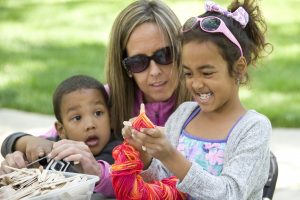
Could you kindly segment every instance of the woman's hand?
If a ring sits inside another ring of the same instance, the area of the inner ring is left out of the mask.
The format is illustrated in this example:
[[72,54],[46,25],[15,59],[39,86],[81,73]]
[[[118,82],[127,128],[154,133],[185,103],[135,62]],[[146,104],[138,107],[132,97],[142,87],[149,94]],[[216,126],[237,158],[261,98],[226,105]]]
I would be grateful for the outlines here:
[[46,139],[34,136],[24,136],[20,138],[19,138],[16,143],[16,150],[25,153],[27,160],[30,162],[34,161],[40,158],[41,157],[46,156],[52,150],[52,146],[54,142]]
[[1,162],[1,167],[0,174],[3,174],[10,173],[12,170],[4,166],[8,166],[16,168],[25,168],[28,163],[26,159],[25,158],[24,153],[23,153],[19,151],[16,151],[12,153],[6,155],[5,160]]
[[53,148],[51,152],[48,156],[50,157],[48,158],[53,158],[56,160],[63,160],[68,162],[72,161],[76,164],[75,166],[78,171],[82,173],[93,175],[95,175],[101,177],[101,174],[100,167],[89,148],[84,142],[69,140],[64,139],[53,144]]

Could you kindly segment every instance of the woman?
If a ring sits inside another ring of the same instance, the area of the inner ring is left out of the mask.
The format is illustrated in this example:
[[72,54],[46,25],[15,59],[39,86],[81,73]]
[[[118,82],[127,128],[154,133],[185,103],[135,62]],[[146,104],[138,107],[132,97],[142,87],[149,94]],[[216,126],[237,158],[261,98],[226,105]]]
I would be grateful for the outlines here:
[[186,91],[183,85],[179,83],[179,76],[178,69],[180,65],[180,59],[181,45],[177,38],[180,30],[180,23],[177,17],[169,7],[160,1],[136,1],[123,10],[116,19],[112,28],[108,50],[108,57],[106,65],[107,69],[107,81],[110,89],[110,93],[112,104],[112,116],[113,122],[112,127],[117,135],[119,136],[123,121],[127,120],[138,114],[140,104],[145,103],[147,115],[155,125],[163,126],[170,115],[180,103],[188,99]]
[[[132,3],[123,10],[117,17],[112,28],[110,38],[107,54],[107,63],[106,61],[108,89],[107,90],[110,96],[111,108],[111,126],[117,139],[121,138],[121,132],[122,122],[137,115],[139,110],[140,103],[145,103],[146,110],[147,114],[154,124],[159,126],[163,126],[168,118],[178,105],[189,98],[184,86],[180,81],[180,58],[181,46],[177,38],[180,31],[180,23],[178,19],[171,9],[161,1],[157,0],[150,1],[146,0],[139,0]],[[6,138],[2,145],[1,152],[5,158],[6,154],[9,158],[11,166],[16,166],[16,159],[22,159],[19,157],[14,159],[14,154],[7,154],[17,150],[23,152],[30,161],[35,160],[39,157],[46,155],[52,150],[52,142],[42,138],[36,137],[23,133],[14,133]],[[48,138],[57,134],[55,129],[42,136]]]

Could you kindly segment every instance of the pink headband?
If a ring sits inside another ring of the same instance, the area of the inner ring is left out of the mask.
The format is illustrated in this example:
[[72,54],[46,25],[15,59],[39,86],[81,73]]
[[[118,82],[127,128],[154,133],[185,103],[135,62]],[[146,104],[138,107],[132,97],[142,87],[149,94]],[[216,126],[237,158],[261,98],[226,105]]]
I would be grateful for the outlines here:
[[227,10],[223,8],[219,5],[212,1],[208,0],[205,3],[205,9],[206,11],[217,12],[225,16],[233,18],[235,20],[240,23],[243,28],[245,28],[249,20],[249,16],[245,9],[242,7],[240,7],[233,12],[234,13],[227,11]]

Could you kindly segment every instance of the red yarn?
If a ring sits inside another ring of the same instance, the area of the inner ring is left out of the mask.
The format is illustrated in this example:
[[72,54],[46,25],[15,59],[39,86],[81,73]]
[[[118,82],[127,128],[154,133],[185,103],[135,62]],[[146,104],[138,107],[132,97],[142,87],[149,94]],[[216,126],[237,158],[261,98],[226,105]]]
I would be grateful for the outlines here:
[[143,164],[139,157],[139,152],[125,142],[124,143],[114,148],[112,155],[115,160],[115,164],[112,165],[112,181],[117,200],[118,199],[123,200],[181,200],[186,199],[185,194],[177,190],[176,185],[178,179],[174,176],[164,179],[160,181],[154,181],[150,183],[144,182],[140,174],[143,168]]
[[[141,176],[140,173],[144,167],[142,162],[139,157],[140,153],[136,150],[125,141],[122,144],[114,148],[112,154],[115,162],[112,166],[112,181],[114,189],[117,199],[126,200],[181,200],[186,199],[185,194],[178,191],[176,185],[178,179],[174,176],[164,179],[160,181],[154,181],[150,183],[146,183]],[[155,126],[145,114],[145,109],[144,104],[141,104],[140,113],[138,117],[136,118],[132,124],[132,127],[137,130],[140,131],[141,128],[154,128]]]

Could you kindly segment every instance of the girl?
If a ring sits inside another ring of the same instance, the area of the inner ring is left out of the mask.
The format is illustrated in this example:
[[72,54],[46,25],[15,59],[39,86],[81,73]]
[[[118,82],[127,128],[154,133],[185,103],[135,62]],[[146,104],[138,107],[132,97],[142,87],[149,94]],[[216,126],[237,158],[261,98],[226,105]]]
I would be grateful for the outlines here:
[[[132,139],[142,145],[149,155],[148,159],[144,159],[145,164],[150,166],[142,174],[145,180],[157,180],[174,175],[179,178],[177,189],[188,194],[190,199],[228,199],[232,200],[251,199],[262,199],[263,187],[267,180],[269,169],[269,140],[272,129],[270,122],[265,116],[253,110],[246,109],[241,103],[238,93],[240,85],[246,83],[248,79],[248,66],[255,64],[267,44],[264,37],[265,29],[265,24],[261,17],[259,9],[252,0],[245,0],[243,5],[235,0],[229,7],[230,12],[210,1],[205,2],[206,12],[200,16],[191,18],[182,26],[182,34],[183,52],[182,57],[186,86],[193,96],[196,102],[185,102],[171,116],[166,124],[166,135],[158,128],[141,130],[141,132],[132,129]],[[151,161],[150,156],[154,157]]]

